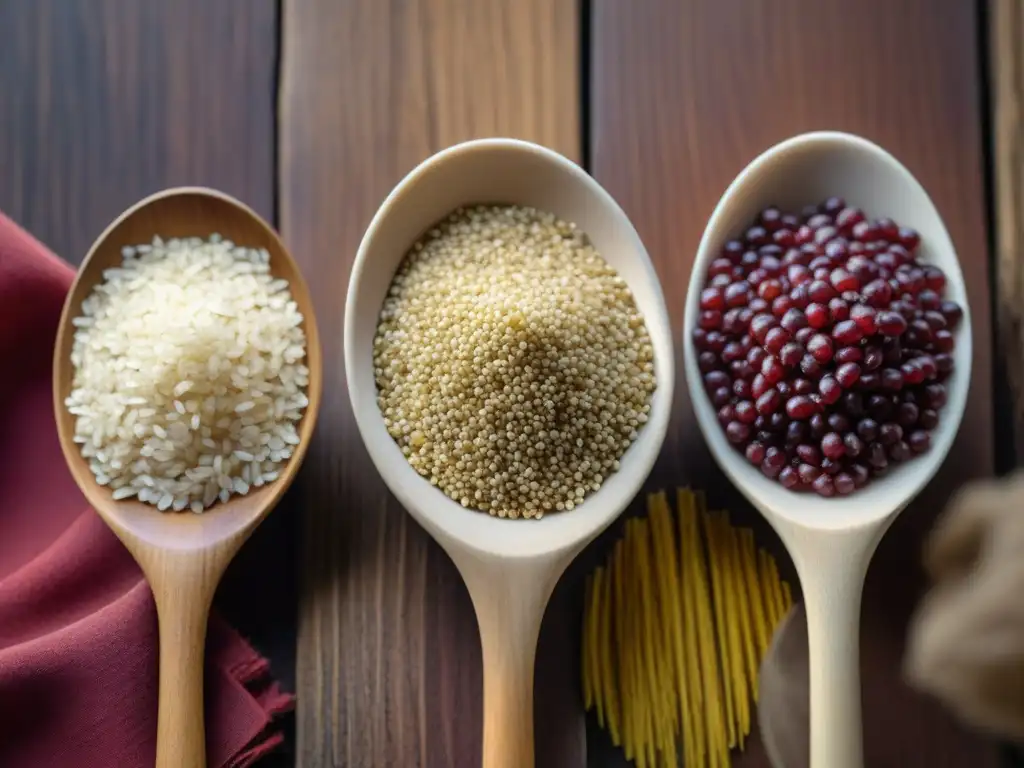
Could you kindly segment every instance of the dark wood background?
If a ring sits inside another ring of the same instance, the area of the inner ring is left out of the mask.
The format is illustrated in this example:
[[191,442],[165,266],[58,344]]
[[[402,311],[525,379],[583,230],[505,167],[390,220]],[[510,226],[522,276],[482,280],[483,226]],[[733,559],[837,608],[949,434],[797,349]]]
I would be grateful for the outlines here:
[[[177,184],[207,184],[239,196],[279,227],[311,282],[324,341],[325,395],[316,440],[294,490],[243,550],[218,595],[217,607],[272,660],[274,672],[300,696],[293,734],[266,766],[478,766],[480,744],[480,650],[469,598],[448,558],[386,493],[358,440],[345,389],[341,342],[344,295],[357,244],[377,205],[402,175],[433,152],[459,140],[495,134],[545,143],[585,165],[630,214],[658,268],[677,329],[692,260],[704,223],[726,185],[754,155],[789,135],[811,129],[848,129],[878,142],[898,156],[929,190],[946,221],[964,266],[976,324],[973,390],[962,433],[939,478],[894,525],[875,558],[865,596],[862,642],[867,766],[994,766],[996,750],[901,685],[898,668],[905,620],[922,585],[916,558],[921,535],[957,484],[993,472],[1005,431],[994,431],[992,359],[988,161],[987,5],[969,0],[260,0],[0,0],[0,207],[73,264],[116,213],[146,193]],[[580,709],[577,653],[582,575],[603,553],[612,531],[584,553],[557,588],[542,629],[536,678],[538,768],[625,765]],[[696,431],[686,392],[680,387],[672,430],[650,488],[696,482],[754,523],[766,544],[778,543],[716,470]],[[736,765],[768,765],[756,741]],[[1012,465],[1011,451],[1000,451],[1000,468]]]

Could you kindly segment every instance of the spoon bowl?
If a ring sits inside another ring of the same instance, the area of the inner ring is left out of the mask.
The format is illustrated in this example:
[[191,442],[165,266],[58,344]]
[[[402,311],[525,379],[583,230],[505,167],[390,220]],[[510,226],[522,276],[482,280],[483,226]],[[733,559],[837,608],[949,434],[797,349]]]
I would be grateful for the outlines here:
[[[203,188],[174,188],[149,196],[122,213],[96,240],[82,264],[64,304],[55,347],[53,371],[54,410],[61,448],[72,475],[88,501],[137,560],[153,591],[159,617],[160,645],[160,686],[156,765],[160,768],[205,765],[202,682],[206,622],[214,591],[226,566],[260,521],[272,510],[291,483],[304,458],[315,424],[322,389],[320,348],[312,304],[305,281],[277,234],[250,208],[223,193]],[[286,280],[302,315],[307,340],[308,404],[298,428],[300,442],[277,480],[200,513],[162,511],[136,500],[114,500],[110,489],[98,484],[74,439],[75,419],[63,403],[71,391],[74,374],[71,356],[75,330],[71,321],[80,314],[83,301],[103,278],[103,270],[120,265],[122,247],[150,242],[155,234],[165,238],[205,236],[215,233],[247,247],[265,248],[271,255],[271,273]]]
[[[484,765],[488,768],[528,768],[533,765],[532,689],[534,653],[544,608],[557,579],[576,554],[621,513],[640,489],[657,456],[667,429],[673,389],[673,344],[668,316],[658,279],[639,237],[621,209],[602,187],[569,159],[537,145],[510,139],[486,139],[456,145],[426,160],[399,183],[375,215],[360,245],[348,290],[345,323],[345,359],[351,400],[362,439],[385,483],[403,505],[446,550],[467,583],[480,626],[484,669]],[[657,382],[648,421],[621,460],[620,470],[607,478],[601,488],[572,511],[546,514],[541,520],[504,520],[462,507],[420,476],[410,465],[386,429],[376,401],[372,348],[381,309],[393,276],[413,243],[429,228],[461,205],[495,203],[532,206],[577,224],[628,285],[644,318],[653,344]]]
[[[685,374],[697,420],[715,459],[727,475],[778,532],[798,569],[807,612],[811,671],[811,768],[858,768],[862,765],[858,636],[861,593],[868,563],[888,525],[938,471],[955,437],[965,408],[971,369],[971,323],[964,280],[952,242],[936,208],[919,182],[892,155],[863,138],[839,132],[814,132],[786,140],[760,155],[732,182],[712,214],[700,244],[688,290],[683,333]],[[848,496],[824,499],[814,494],[792,492],[764,476],[728,443],[704,387],[692,339],[699,314],[699,303],[707,269],[726,241],[742,232],[762,209],[772,204],[793,211],[836,194],[871,216],[888,216],[921,233],[919,259],[942,268],[947,277],[946,297],[959,303],[965,313],[956,334],[955,371],[947,381],[948,399],[932,437],[932,450],[899,466]]]

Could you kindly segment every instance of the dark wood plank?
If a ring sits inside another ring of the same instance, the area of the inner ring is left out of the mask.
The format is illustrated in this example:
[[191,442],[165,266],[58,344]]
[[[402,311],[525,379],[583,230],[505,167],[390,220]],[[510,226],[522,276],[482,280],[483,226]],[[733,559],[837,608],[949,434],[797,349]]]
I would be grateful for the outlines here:
[[[467,593],[448,558],[389,496],[360,444],[345,388],[341,342],[344,294],[358,243],[374,211],[400,177],[433,152],[463,139],[505,134],[541,142],[575,158],[580,154],[577,3],[540,0],[412,0],[390,3],[373,0],[285,0],[283,14],[281,130],[281,230],[309,277],[324,338],[326,385],[318,432],[300,480],[306,498],[298,665],[300,766],[479,766],[482,696],[478,632]],[[558,607],[571,587],[559,588],[540,640],[536,722],[538,766],[582,766],[583,733],[574,665],[576,618]]]
[[[996,323],[995,388],[993,404],[996,413],[1013,417],[998,419],[996,424],[997,472],[1011,472],[1024,455],[1024,125],[1021,118],[1024,105],[1024,8],[1013,0],[994,0],[985,7],[988,14],[989,107],[991,116],[991,135],[992,211],[994,220]],[[1024,766],[1024,747],[1007,745],[1004,760],[1006,766]]]
[[1010,450],[999,468],[1009,470],[1024,453],[1024,128],[1021,111],[1024,106],[1024,8],[1012,0],[993,0],[989,5],[989,48],[992,127],[992,168],[994,188],[993,198],[997,279],[995,289],[996,298],[997,342],[1001,354],[996,357],[996,371],[1008,381],[1005,401],[996,403],[1000,413],[1012,414],[1013,418],[1001,420],[1000,427]]
[[[164,187],[188,184],[210,185],[237,196],[270,220],[274,215],[277,10],[275,0],[181,0],[171,3],[154,0],[11,0],[0,4],[0,179],[0,208],[73,264],[77,264],[106,225],[130,203]],[[218,609],[270,659],[274,671],[289,687],[294,679],[295,606],[294,545],[295,517],[288,499],[254,535],[228,573],[217,599]],[[286,752],[264,764],[291,765]]]
[[213,186],[241,198],[268,219],[273,216],[276,12],[274,0],[229,0],[212,4],[199,0],[163,3],[152,0],[101,0],[94,2],[55,0],[15,0],[0,4],[0,27],[4,32],[0,53],[0,118],[4,127],[0,134],[0,206],[63,257],[77,264],[105,225],[136,199],[170,185],[199,184]]
[[[657,265],[676,327],[681,327],[683,301],[693,257],[708,216],[727,185],[746,163],[777,141],[805,130],[832,128],[863,134],[896,154],[924,184],[944,216],[963,264],[976,326],[973,386],[962,433],[938,478],[893,527],[877,553],[866,588],[862,648],[867,766],[932,766],[993,765],[996,750],[956,726],[948,716],[907,689],[898,677],[905,621],[922,584],[917,563],[920,537],[953,489],[968,478],[991,474],[993,462],[990,302],[985,225],[978,34],[975,3],[964,0],[865,0],[856,4],[847,0],[760,0],[595,0],[593,9],[591,169],[632,218]],[[674,425],[651,485],[693,482],[709,489],[712,500],[749,511],[713,464],[696,428],[685,387],[680,387]],[[768,765],[757,743],[736,765]]]

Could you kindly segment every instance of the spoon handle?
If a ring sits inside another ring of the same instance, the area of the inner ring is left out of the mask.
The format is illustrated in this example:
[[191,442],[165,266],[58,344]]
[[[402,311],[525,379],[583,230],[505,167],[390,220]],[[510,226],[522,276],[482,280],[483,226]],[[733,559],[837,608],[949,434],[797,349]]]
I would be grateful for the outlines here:
[[479,563],[461,569],[474,603],[481,635],[484,691],[483,768],[534,768],[533,688],[535,655],[540,628],[546,605],[561,570],[552,568],[549,564],[493,563]]
[[864,581],[870,559],[881,533],[880,529],[845,531],[808,531],[800,547],[790,548],[799,572],[807,616],[810,686],[810,768],[863,768],[861,693],[859,666],[860,607]]
[[486,631],[481,623],[483,659],[484,696],[483,755],[483,768],[534,768],[533,691],[533,674],[538,630],[514,629],[507,623],[495,622]]
[[205,589],[201,591],[179,584],[177,589],[153,585],[159,624],[159,695],[156,752],[156,768],[206,768],[203,681],[205,641],[211,598]]

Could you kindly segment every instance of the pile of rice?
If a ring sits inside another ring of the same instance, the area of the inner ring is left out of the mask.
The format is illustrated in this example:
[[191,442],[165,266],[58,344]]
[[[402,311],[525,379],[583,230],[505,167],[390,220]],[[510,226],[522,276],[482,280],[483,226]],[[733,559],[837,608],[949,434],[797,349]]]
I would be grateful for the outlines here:
[[76,330],[71,358],[76,372],[66,406],[76,418],[74,439],[99,483],[112,489],[115,500],[134,497],[163,509],[200,511],[277,479],[300,440],[296,428],[306,406],[309,371],[305,365],[306,341],[301,315],[286,282],[271,276],[268,251],[241,247],[214,234],[207,242],[199,238],[162,240],[123,249],[123,264],[105,271],[102,280],[82,304],[81,315],[73,320]]

